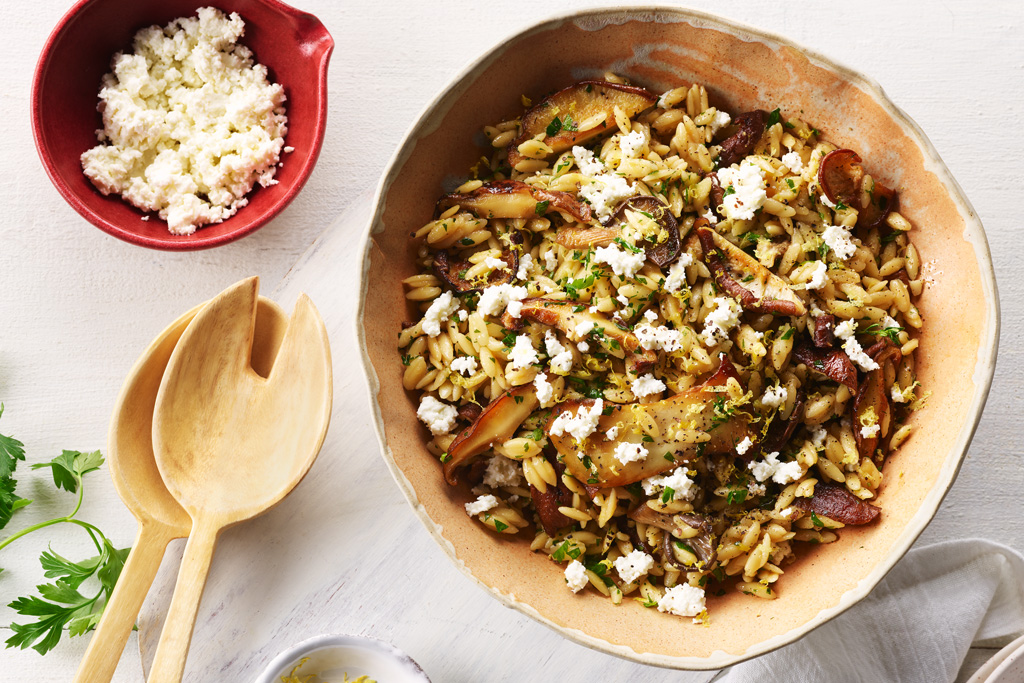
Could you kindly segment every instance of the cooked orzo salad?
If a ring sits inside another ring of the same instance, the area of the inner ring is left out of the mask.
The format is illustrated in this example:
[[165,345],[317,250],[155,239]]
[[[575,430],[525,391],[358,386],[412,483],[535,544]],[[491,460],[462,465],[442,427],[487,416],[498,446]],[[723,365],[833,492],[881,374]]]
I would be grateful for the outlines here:
[[399,333],[405,388],[413,393],[446,481],[454,486],[466,481],[474,497],[465,510],[493,533],[533,535],[531,548],[561,565],[570,591],[592,589],[619,603],[628,595],[647,607],[707,622],[706,594],[734,590],[769,600],[801,544],[834,542],[843,525],[874,522],[885,458],[911,434],[907,416],[924,401],[914,374],[915,331],[923,324],[914,300],[922,291],[919,255],[909,238],[912,225],[897,210],[897,193],[871,177],[856,152],[829,144],[819,130],[778,110],[732,113],[712,107],[702,85],[674,88],[658,96],[608,73],[603,81],[578,82],[533,104],[523,96],[524,114],[483,129],[493,149],[471,171],[472,179],[438,201],[433,218],[414,234],[419,272],[403,281],[419,317]]

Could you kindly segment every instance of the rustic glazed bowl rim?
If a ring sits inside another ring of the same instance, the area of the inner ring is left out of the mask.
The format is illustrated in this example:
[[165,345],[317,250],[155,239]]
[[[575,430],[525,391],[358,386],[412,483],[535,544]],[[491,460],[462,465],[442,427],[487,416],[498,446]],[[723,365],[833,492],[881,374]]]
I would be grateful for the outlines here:
[[[792,643],[861,601],[906,553],[932,519],[957,476],[979,422],[993,379],[999,338],[1000,314],[995,275],[988,243],[979,217],[923,130],[890,99],[878,82],[820,53],[773,32],[697,10],[661,5],[595,7],[557,14],[502,38],[453,76],[440,93],[423,108],[397,148],[379,182],[373,200],[373,212],[363,237],[363,257],[355,331],[368,385],[371,411],[383,459],[418,517],[455,566],[504,605],[529,616],[576,643],[640,663],[676,669],[705,670],[724,668]],[[926,164],[948,189],[965,222],[963,238],[973,247],[985,300],[985,326],[972,379],[975,388],[965,422],[945,458],[937,479],[885,558],[835,604],[789,632],[755,643],[740,655],[717,650],[707,657],[680,657],[637,651],[552,622],[531,606],[499,591],[477,578],[457,556],[451,542],[443,536],[441,527],[429,517],[413,486],[396,463],[385,434],[385,428],[377,398],[381,385],[370,357],[363,322],[369,285],[368,276],[373,236],[383,230],[382,223],[386,197],[400,167],[407,161],[417,140],[433,131],[437,121],[450,109],[445,106],[472,85],[479,72],[499,58],[509,44],[534,34],[576,21],[604,25],[632,20],[683,22],[720,29],[742,39],[756,40],[773,48],[787,46],[799,50],[812,64],[826,68],[869,93],[889,116],[904,127],[922,151]]]
[[347,634],[321,634],[302,641],[286,649],[271,660],[254,683],[279,683],[282,676],[287,674],[306,656],[316,651],[335,649],[357,649],[381,658],[391,660],[408,671],[408,681],[420,681],[424,683],[431,683],[418,663],[407,654],[395,646],[385,641],[368,636]]

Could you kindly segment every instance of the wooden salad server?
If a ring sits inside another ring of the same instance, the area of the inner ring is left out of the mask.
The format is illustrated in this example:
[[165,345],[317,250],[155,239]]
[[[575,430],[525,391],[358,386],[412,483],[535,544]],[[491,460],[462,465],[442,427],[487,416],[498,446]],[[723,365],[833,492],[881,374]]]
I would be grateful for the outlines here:
[[[205,304],[201,304],[179,317],[156,338],[137,360],[123,386],[114,409],[110,427],[106,461],[118,494],[137,520],[138,530],[134,544],[101,619],[90,641],[75,677],[75,683],[109,683],[112,677],[146,595],[160,566],[166,547],[172,539],[187,537],[192,527],[192,520],[168,491],[158,471],[152,445],[153,410],[160,383],[172,351],[188,324]],[[260,297],[253,354],[255,367],[268,369],[276,352],[280,334],[288,319],[282,309],[269,299]]]
[[261,374],[251,361],[259,278],[250,278],[231,286],[197,313],[171,354],[156,398],[152,434],[157,465],[167,488],[192,519],[192,527],[148,681],[152,683],[178,683],[182,678],[195,621],[217,538],[222,529],[258,515],[282,500],[306,474],[321,448],[328,427],[332,402],[332,369],[328,338],[321,318],[309,298],[301,295],[286,326],[280,330],[280,347],[267,372]]

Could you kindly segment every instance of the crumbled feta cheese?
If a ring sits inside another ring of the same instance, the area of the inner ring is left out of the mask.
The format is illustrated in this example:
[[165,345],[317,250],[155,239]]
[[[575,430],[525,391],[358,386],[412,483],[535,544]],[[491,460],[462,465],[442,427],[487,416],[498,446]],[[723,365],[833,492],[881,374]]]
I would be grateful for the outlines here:
[[653,326],[649,324],[641,324],[634,329],[634,333],[645,350],[663,350],[670,353],[682,349],[682,331],[674,330],[664,326]]
[[504,486],[517,486],[522,482],[520,465],[516,460],[500,455],[494,455],[489,460],[483,479],[483,483],[492,488],[496,488]]
[[686,617],[696,617],[705,611],[705,593],[704,589],[683,583],[669,587],[658,602],[657,610],[664,612]]
[[759,483],[770,479],[776,483],[784,485],[797,480],[803,475],[803,470],[799,463],[794,461],[784,463],[779,461],[779,452],[773,452],[766,455],[764,461],[756,461],[749,463],[748,467]]
[[704,321],[705,327],[700,336],[706,346],[711,347],[728,338],[728,332],[739,323],[739,317],[742,311],[738,303],[730,297],[718,297],[714,300],[715,308],[708,313]]
[[681,253],[678,258],[671,266],[663,286],[664,290],[671,293],[678,291],[686,284],[686,267],[693,265],[693,257],[688,253]]
[[433,435],[448,434],[454,426],[458,416],[456,408],[428,395],[422,397],[416,416],[427,425]]
[[714,212],[710,206],[702,216],[712,225],[716,225],[718,223],[718,219]]
[[467,376],[471,375],[477,370],[478,362],[476,358],[471,356],[461,356],[453,359],[450,365],[450,369],[455,372]]
[[619,141],[619,145],[622,152],[623,157],[628,158],[633,158],[637,157],[644,146],[647,142],[646,136],[642,130],[637,130],[621,137]]
[[594,305],[593,305],[588,308],[589,313],[598,313],[599,311],[598,306]]
[[556,250],[552,248],[545,252],[542,256],[544,260],[544,268],[546,272],[553,273],[556,269],[558,265],[558,256]]
[[594,253],[594,262],[608,264],[616,275],[627,278],[632,278],[643,266],[646,260],[646,253],[642,250],[635,252],[622,250],[614,243],[606,247],[598,247]]
[[622,306],[627,307],[630,305],[629,300],[626,296],[622,294],[617,294],[616,299]]
[[[749,220],[754,218],[755,213],[764,203],[767,197],[765,184],[760,167],[744,160],[737,169],[729,168],[722,169],[717,172],[719,181],[725,192],[723,203],[723,210],[727,218],[741,220]],[[727,191],[731,186],[732,192]]]
[[811,431],[811,438],[812,444],[815,448],[819,448],[823,447],[827,434],[827,430],[823,427],[818,426]]
[[658,314],[655,310],[649,309],[644,312],[643,316],[647,321],[652,323],[657,320]]
[[731,123],[731,116],[726,112],[717,110],[711,121],[705,126],[710,129],[713,136],[719,131],[727,126]]
[[828,282],[827,272],[828,268],[824,261],[816,261],[811,272],[811,278],[805,285],[808,290],[818,290],[823,288]]
[[604,163],[594,157],[594,153],[581,146],[573,146],[572,153],[578,169],[584,174],[589,175],[598,175],[606,172],[606,167]]
[[909,387],[910,392],[905,392],[900,388],[898,383],[895,383],[891,388],[891,396],[893,401],[897,403],[906,403],[910,401],[906,393],[912,393],[913,387]]
[[628,554],[618,557],[613,561],[613,565],[622,580],[626,583],[633,583],[638,579],[648,573],[654,565],[654,558],[641,550],[635,549]]
[[508,355],[511,366],[514,370],[522,369],[540,361],[536,350],[529,335],[523,334],[517,336],[514,345]]
[[203,225],[224,221],[249,202],[246,196],[257,182],[264,187],[273,186],[287,128],[282,85],[269,83],[266,66],[254,64],[252,52],[239,42],[246,25],[236,12],[229,15],[208,6],[198,10],[197,16],[177,19],[165,27],[153,26],[137,31],[133,40],[135,53],[117,53],[113,59],[113,71],[104,76],[99,96],[104,128],[96,132],[100,143],[80,156],[84,173],[104,195],[118,194],[142,211],[157,211],[173,234],[190,234]]
[[534,379],[534,385],[537,397],[540,404],[541,408],[547,408],[553,406],[553,400],[554,390],[548,379],[546,373],[541,372],[536,375]]
[[606,431],[605,436],[608,441],[614,441],[617,437],[621,428],[617,425],[614,425]]
[[748,492],[753,496],[761,496],[765,495],[766,491],[766,487],[764,484],[760,484],[752,481],[747,483],[747,488]]
[[633,462],[643,461],[648,457],[648,450],[641,444],[637,444],[629,442],[621,442],[616,445],[613,454],[616,459],[623,465]]
[[858,323],[853,320],[845,320],[834,326],[834,335],[845,340],[853,336],[856,330]]
[[556,374],[565,375],[571,370],[573,362],[573,357],[572,352],[564,347],[557,339],[552,331],[548,330],[545,334],[545,347],[547,354],[550,358],[550,369]]
[[439,335],[441,331],[441,323],[447,320],[459,308],[460,302],[454,298],[450,291],[445,291],[433,301],[424,315],[421,323],[421,327],[424,333],[431,337],[435,337]]
[[865,372],[879,369],[880,366],[869,356],[864,352],[862,347],[854,335],[857,325],[856,321],[850,320],[846,320],[836,326],[833,333],[839,338],[845,340],[843,344],[843,349],[847,354],[851,361],[853,362]]
[[870,425],[863,425],[860,430],[860,437],[867,439],[876,437],[880,431],[880,424],[872,424]]
[[485,288],[481,294],[477,306],[477,311],[482,315],[498,316],[512,301],[520,302],[528,296],[528,289],[524,286],[515,286],[508,283],[503,283]]
[[577,593],[585,588],[589,584],[589,579],[584,565],[577,560],[572,560],[567,566],[565,570],[565,578],[568,586],[573,593]]
[[497,507],[499,503],[497,498],[493,494],[480,495],[476,500],[466,504],[465,507],[466,511],[469,516],[476,516]]
[[885,330],[892,328],[902,328],[890,315],[885,315],[880,323],[881,329]]
[[502,259],[491,256],[489,256],[484,259],[485,266],[493,270],[505,270],[509,268],[508,264]]
[[671,108],[671,106],[667,104],[667,97],[674,91],[670,90],[661,94],[656,102],[656,106],[660,108],[667,109]]
[[753,444],[751,437],[747,436],[736,445],[736,453],[739,455],[743,455],[747,453]]
[[506,309],[506,312],[513,318],[520,318],[523,306],[523,301],[513,300],[508,302]]
[[840,226],[832,225],[827,225],[821,237],[825,243],[840,260],[846,260],[853,256],[856,250],[856,244],[851,240],[851,232]]
[[577,345],[578,350],[581,354],[589,352],[590,348],[589,344],[585,341],[581,341]]
[[460,322],[467,320],[469,314],[465,309],[461,309],[456,312],[456,317]]
[[819,196],[820,201],[826,206],[831,209],[835,210],[837,207],[837,205],[831,201],[827,195],[822,191]]
[[602,162],[594,158],[593,153],[580,146],[575,146],[572,151],[578,168],[584,176],[578,191],[578,195],[589,203],[599,218],[608,218],[619,202],[632,196],[634,191],[624,177],[607,173],[607,168]]
[[654,377],[653,374],[647,374],[632,381],[631,386],[632,393],[638,398],[643,398],[648,396],[661,394],[667,388],[664,382]]
[[533,256],[527,253],[520,256],[518,269],[516,275],[516,279],[521,280],[527,280],[532,269],[533,265]]
[[665,489],[672,489],[674,500],[691,499],[695,494],[695,482],[687,476],[686,467],[678,467],[669,474],[664,476],[655,476],[642,480],[642,485],[646,494],[652,496]]
[[783,385],[780,384],[767,389],[761,399],[762,405],[767,408],[779,408],[785,403],[788,398],[788,389]]
[[782,156],[781,161],[792,173],[799,174],[803,171],[804,165],[800,154],[794,151],[792,151]]
[[562,413],[550,424],[549,433],[555,436],[561,436],[568,433],[580,442],[590,436],[596,429],[604,407],[603,399],[598,398],[591,407],[583,405],[579,407],[575,415],[568,411]]
[[585,338],[595,327],[595,322],[588,320],[584,320],[574,326],[574,331],[578,338]]

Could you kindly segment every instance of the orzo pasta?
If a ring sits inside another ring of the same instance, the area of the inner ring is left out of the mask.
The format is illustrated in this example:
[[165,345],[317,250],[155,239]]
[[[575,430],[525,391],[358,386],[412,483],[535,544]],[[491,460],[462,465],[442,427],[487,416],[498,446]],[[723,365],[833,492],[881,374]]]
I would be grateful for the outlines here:
[[606,81],[579,82],[545,98],[518,117],[483,127],[492,148],[457,191],[440,198],[433,218],[414,234],[418,271],[404,281],[407,297],[420,313],[399,335],[406,389],[418,396],[418,414],[430,430],[428,445],[450,485],[466,481],[474,496],[466,511],[494,533],[534,535],[530,547],[564,566],[565,583],[575,592],[589,588],[620,604],[626,596],[665,612],[707,621],[706,594],[732,590],[771,600],[800,543],[832,543],[843,525],[872,523],[886,456],[910,435],[909,415],[923,400],[914,372],[915,332],[924,324],[914,301],[923,288],[910,222],[897,212],[897,193],[871,178],[857,153],[831,145],[809,124],[776,111],[730,114],[711,106],[703,86],[678,87],[658,96],[610,75]]

